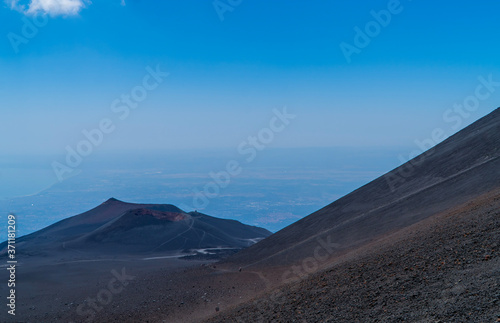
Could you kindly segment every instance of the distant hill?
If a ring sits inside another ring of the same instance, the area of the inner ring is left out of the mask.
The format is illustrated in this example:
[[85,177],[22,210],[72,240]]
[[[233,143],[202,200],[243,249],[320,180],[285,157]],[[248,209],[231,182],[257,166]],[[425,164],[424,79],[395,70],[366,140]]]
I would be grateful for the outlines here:
[[[186,270],[167,283],[164,289],[181,290],[159,310],[155,301],[145,309],[142,305],[106,316],[107,320],[135,321],[164,319],[168,321],[213,322],[438,322],[493,322],[499,320],[497,287],[500,280],[498,242],[500,238],[500,108],[491,113],[409,162],[259,242],[219,262],[216,267]],[[177,297],[185,297],[187,291],[182,287],[196,280],[191,300],[179,307]],[[155,273],[149,287],[141,285],[141,295],[151,292],[164,276]],[[198,301],[208,292],[212,301],[208,307]],[[161,297],[164,290],[160,289],[154,298]],[[145,317],[143,313],[155,313]],[[138,303],[140,299],[126,304]]]
[[[220,219],[196,212],[187,213],[172,205],[127,203],[111,198],[97,207],[84,213],[66,219],[26,236],[16,239],[17,253],[28,255],[54,255],[59,252],[72,253],[84,253],[88,255],[97,255],[108,254],[112,255],[145,254],[164,252],[175,254],[188,254],[194,250],[201,249],[242,249],[272,234],[267,229],[246,225],[234,220]],[[0,245],[0,250],[5,253],[5,242]]]
[[[93,320],[105,322],[200,322],[207,318],[211,322],[450,322],[491,322],[499,320],[498,303],[500,219],[500,108],[411,161],[276,233],[211,266],[180,260],[162,259],[188,254],[196,258],[214,248],[221,250],[228,248],[240,249],[270,234],[267,230],[248,226],[235,221],[219,219],[195,212],[187,213],[171,205],[131,204],[112,199],[89,211],[65,220],[18,240],[17,251],[25,254],[58,255],[65,258],[58,262],[35,257],[23,264],[19,295],[29,295],[31,299],[15,304],[30,322],[48,322]],[[101,295],[108,287],[111,272],[117,268],[141,279],[132,280],[126,292],[113,299],[113,305],[105,307],[98,313],[90,311],[90,305],[85,300],[91,295]],[[160,256],[144,257],[126,257],[156,253]],[[3,271],[7,282],[8,271]]]

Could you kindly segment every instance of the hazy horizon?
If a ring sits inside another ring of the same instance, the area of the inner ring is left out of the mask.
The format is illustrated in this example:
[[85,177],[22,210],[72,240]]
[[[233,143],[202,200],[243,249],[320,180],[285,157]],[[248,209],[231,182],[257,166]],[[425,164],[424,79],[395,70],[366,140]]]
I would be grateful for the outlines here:
[[[277,231],[352,191],[402,163],[393,156],[406,154],[403,149],[317,148],[275,149],[263,150],[252,162],[248,162],[235,150],[203,150],[158,152],[149,154],[117,153],[94,154],[71,176],[59,183],[49,164],[56,156],[33,156],[29,159],[18,156],[21,160],[10,165],[5,161],[0,161],[5,184],[0,191],[0,209],[5,213],[15,213],[19,219],[19,235],[28,234],[67,217],[87,211],[111,197],[135,203],[174,204],[187,212],[196,210],[218,217],[238,220],[244,223],[261,226],[273,231]],[[241,173],[228,179],[212,174],[221,174],[230,160],[237,161],[241,168]],[[216,195],[205,191],[205,186],[216,183],[219,191]]]
[[[4,0],[0,8],[0,35],[0,91],[2,103],[0,195],[4,213],[19,212],[21,232],[28,232],[82,211],[111,196],[137,202],[172,203],[190,209],[203,209],[215,216],[232,217],[277,230],[418,155],[497,108],[500,79],[493,20],[483,18],[484,12],[498,12],[499,2],[466,3],[446,2],[439,6],[423,1],[300,2],[271,4],[263,0],[223,2],[171,1],[154,3],[129,0],[98,1]],[[265,220],[264,213],[275,214],[285,204],[287,211]],[[237,212],[239,204],[245,205],[243,215]]]

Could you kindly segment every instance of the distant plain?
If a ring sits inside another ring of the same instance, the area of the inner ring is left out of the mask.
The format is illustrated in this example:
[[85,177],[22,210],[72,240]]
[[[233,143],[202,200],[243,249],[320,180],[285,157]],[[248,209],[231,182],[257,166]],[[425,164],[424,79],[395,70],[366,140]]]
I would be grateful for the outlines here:
[[[173,204],[188,212],[196,210],[218,217],[238,220],[244,223],[260,226],[275,232],[333,201],[401,164],[399,156],[406,156],[411,148],[362,149],[358,148],[310,148],[306,149],[271,149],[260,152],[256,159],[250,163],[235,151],[225,150],[146,152],[142,155],[121,152],[113,154],[96,152],[66,179],[59,183],[51,167],[52,160],[63,160],[64,156],[18,156],[19,162],[15,162],[15,156],[0,161],[2,171],[0,177],[3,183],[0,193],[0,211],[4,214],[13,213],[17,215],[18,236],[28,234],[67,217],[84,212],[112,197],[128,202],[145,203]],[[197,196],[204,195],[204,186],[215,181],[209,175],[223,170],[229,160],[239,161],[242,173],[231,178],[228,185],[220,188],[220,193],[205,200],[194,200]],[[6,230],[0,230],[0,241],[6,240]],[[7,223],[1,223],[0,228],[4,228]]]

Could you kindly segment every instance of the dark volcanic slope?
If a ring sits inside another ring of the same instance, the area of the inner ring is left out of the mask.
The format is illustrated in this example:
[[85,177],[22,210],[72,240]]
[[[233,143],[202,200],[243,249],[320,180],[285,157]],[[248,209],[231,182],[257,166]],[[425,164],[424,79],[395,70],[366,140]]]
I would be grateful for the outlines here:
[[315,248],[329,244],[329,250],[333,256],[368,242],[381,235],[413,224],[430,216],[472,199],[499,186],[500,180],[500,108],[413,160],[316,212],[228,259],[228,262],[237,266],[257,264],[274,265],[295,263],[314,255]]
[[[240,248],[247,247],[271,234],[265,229],[243,224],[237,221],[216,218],[197,212],[187,213],[172,205],[140,204],[126,203],[112,198],[92,210],[58,222],[44,229],[20,238],[16,241],[18,253],[34,255],[53,255],[58,251],[68,251],[73,252],[84,251],[97,254],[108,253],[116,255],[121,254],[170,251],[179,253],[187,249],[212,248]],[[2,243],[0,250],[5,249],[5,243]]]
[[110,251],[119,252],[126,245],[126,249],[121,252],[146,252],[179,251],[206,248],[245,248],[270,235],[269,231],[261,228],[245,225],[237,221],[218,219],[198,212],[186,213],[165,212],[148,209],[134,209],[127,212],[97,229],[65,245],[71,249],[82,250],[96,247]]
[[457,208],[430,218],[394,234],[359,251],[352,252],[331,267],[290,285],[275,290],[271,293],[213,317],[208,322],[496,322],[500,321],[500,254],[498,249],[500,241],[500,190],[496,190]]

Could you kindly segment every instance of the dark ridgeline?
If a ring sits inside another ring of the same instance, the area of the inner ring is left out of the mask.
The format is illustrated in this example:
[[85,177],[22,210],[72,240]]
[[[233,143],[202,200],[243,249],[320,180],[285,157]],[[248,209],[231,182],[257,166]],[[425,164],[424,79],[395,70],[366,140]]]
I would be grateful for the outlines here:
[[[498,242],[500,238],[500,108],[493,112],[415,159],[276,233],[230,220],[217,219],[197,212],[187,213],[171,205],[133,204],[111,199],[89,211],[64,220],[17,240],[17,252],[34,261],[23,266],[26,282],[24,294],[32,293],[40,304],[34,309],[23,307],[23,313],[30,313],[32,321],[82,320],[80,316],[62,303],[48,314],[43,301],[60,298],[67,302],[79,303],[88,296],[97,294],[102,286],[85,283],[96,280],[97,273],[113,269],[130,255],[193,253],[193,249],[216,248],[244,248],[262,238],[266,238],[212,266],[192,266],[196,262],[176,261],[167,270],[162,256],[127,262],[127,269],[142,274],[141,279],[98,315],[102,322],[174,321],[197,322],[212,315],[211,322],[305,321],[309,322],[406,321],[494,321],[498,312],[498,289]],[[60,263],[49,261],[47,266],[39,267],[37,261],[45,257],[29,257],[25,254],[64,258]],[[61,273],[65,277],[58,286],[42,278],[47,274],[59,278]],[[93,258],[101,261],[79,261]],[[81,288],[82,294],[74,295]]]
[[234,271],[242,267],[244,272],[274,273],[276,283],[268,291],[213,315],[204,322],[381,322],[500,322],[498,285],[500,281],[500,254],[498,248],[500,235],[500,108],[415,159],[258,243],[226,259],[221,265]]
[[258,243],[227,259],[227,262],[236,266],[269,266],[298,263],[307,257],[313,257],[315,248],[319,246],[325,247],[331,257],[344,253],[348,250],[360,246],[388,233],[408,226],[488,192],[500,186],[500,107],[496,110],[413,160],[360,188],[342,198],[287,227]]
[[[163,252],[182,253],[193,249],[216,248],[225,248],[242,249],[272,234],[265,229],[253,226],[246,225],[234,220],[219,219],[197,212],[187,213],[172,205],[140,204],[127,203],[111,198],[95,208],[84,213],[65,219],[43,229],[26,236],[17,239],[18,253],[26,255],[35,255],[56,256],[60,253],[73,253],[80,256],[83,251],[87,256],[107,254],[116,255],[150,254]],[[4,252],[5,245],[1,244],[0,249]]]

